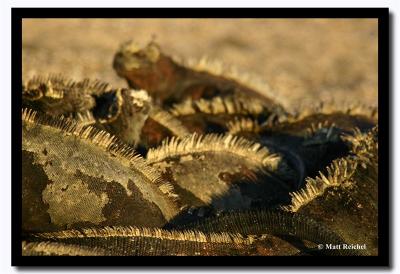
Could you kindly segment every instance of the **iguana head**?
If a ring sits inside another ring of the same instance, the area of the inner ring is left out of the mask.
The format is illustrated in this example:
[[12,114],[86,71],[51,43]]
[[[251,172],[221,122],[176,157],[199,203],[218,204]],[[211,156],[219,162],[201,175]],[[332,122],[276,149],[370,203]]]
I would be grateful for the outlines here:
[[178,66],[171,58],[163,54],[159,46],[155,42],[151,42],[143,48],[140,48],[136,42],[127,42],[121,46],[120,50],[114,56],[113,66],[119,76],[126,79],[130,87],[136,89],[143,89],[149,92],[150,95],[161,102],[171,94],[169,94],[171,87],[172,87],[179,83],[178,78],[180,74],[176,73]]
[[145,90],[121,89],[117,91],[118,102],[120,102],[118,106],[118,113],[113,120],[107,122],[106,128],[107,127],[113,132],[117,133],[120,138],[126,142],[132,144],[137,144],[140,140],[140,136],[142,128],[144,124],[150,113],[152,106],[152,99]]

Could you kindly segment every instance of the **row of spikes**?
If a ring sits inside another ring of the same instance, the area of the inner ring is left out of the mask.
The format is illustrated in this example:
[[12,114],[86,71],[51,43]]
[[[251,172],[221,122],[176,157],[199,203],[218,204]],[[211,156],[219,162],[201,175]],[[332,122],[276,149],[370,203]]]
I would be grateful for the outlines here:
[[[257,133],[261,132],[265,128],[270,128],[271,125],[265,123],[261,124],[255,119],[250,118],[246,117],[236,117],[235,119],[230,121],[226,124],[228,129],[228,133],[235,135],[242,133]],[[328,138],[329,138],[333,130],[336,126],[336,124],[329,121],[324,121],[317,124],[313,123],[309,127],[305,129],[306,133],[305,138],[310,138],[316,134],[325,132]],[[299,121],[307,117],[305,114],[300,116],[303,118],[292,118],[294,117],[289,118],[288,123],[294,123]],[[337,112],[341,112],[341,109],[332,109],[329,113],[325,112],[324,114],[332,114]],[[348,115],[357,115],[351,113]],[[318,115],[318,112],[313,113]],[[311,112],[307,114],[312,115]],[[370,113],[363,113],[367,115]]]
[[219,243],[252,244],[252,238],[245,237],[238,233],[218,232],[220,233],[205,233],[195,230],[167,230],[159,228],[152,228],[128,226],[106,226],[108,227],[96,228],[87,228],[68,230],[53,232],[36,233],[31,235],[32,237],[41,239],[50,240],[80,238],[98,238],[121,237],[141,237],[154,238],[163,240],[184,241],[188,241],[206,243]]
[[260,77],[255,74],[251,73],[245,72],[241,70],[235,66],[227,64],[219,60],[214,60],[206,56],[199,59],[191,58],[184,60],[178,57],[173,57],[174,61],[183,66],[199,72],[205,72],[211,74],[215,76],[221,77],[235,81],[240,84],[254,90],[265,97],[270,98],[279,104],[286,106],[288,102],[283,97],[279,96],[279,93],[273,90],[269,84]]
[[[256,91],[265,97],[270,98],[281,104],[282,99],[277,98],[278,93],[273,91],[267,83],[259,77],[253,74],[244,72],[233,66],[225,64],[223,62],[216,60],[212,60],[205,56],[199,59],[190,58],[186,60],[177,56],[171,56],[172,61],[179,65],[195,71],[208,73],[215,76],[235,81],[240,84]],[[161,53],[159,45],[152,41],[145,47],[140,45],[134,41],[129,41],[120,45],[119,53],[125,56],[129,56],[138,52],[146,48],[147,57],[152,62],[156,61]]]
[[251,160],[261,167],[266,167],[272,170],[276,170],[281,158],[276,154],[271,154],[267,148],[263,147],[259,144],[246,139],[231,135],[221,135],[215,134],[199,135],[195,133],[183,138],[173,138],[164,140],[159,147],[150,149],[147,155],[147,159],[150,164],[163,161],[168,158],[183,155],[196,153],[215,152],[232,153]]
[[226,97],[214,97],[210,99],[205,99],[193,100],[190,98],[180,103],[173,105],[169,112],[175,116],[181,116],[190,115],[198,113],[213,114],[245,114],[258,115],[266,111],[262,104],[258,100],[253,98],[249,98],[244,101],[243,99],[239,99],[232,96],[228,96]]
[[[359,130],[355,130],[353,140],[363,140],[362,143],[361,149],[354,150],[354,154],[334,160],[326,169],[326,176],[321,172],[314,178],[306,178],[306,183],[304,187],[298,191],[290,193],[292,199],[290,205],[281,207],[287,211],[296,212],[301,208],[316,198],[324,194],[327,188],[341,186],[352,182],[354,175],[359,167],[360,166],[365,169],[370,165],[374,169],[377,165],[377,140],[373,136],[377,136],[378,130],[377,126],[366,134],[362,134]],[[352,151],[357,144],[358,143],[354,143]],[[371,151],[371,147],[376,150]],[[351,138],[347,138],[348,140],[352,140]]]
[[[68,79],[61,75],[56,74],[52,74],[46,77],[44,76],[37,76],[28,81],[24,90],[25,93],[32,93],[37,91],[37,87],[42,86],[54,86],[54,88],[45,90],[51,90],[59,92],[61,95],[56,97],[59,99],[63,99],[64,92],[77,88],[90,91],[93,94],[99,94],[110,90],[109,84],[94,80],[84,79],[83,81],[77,82],[71,79]],[[190,132],[182,125],[180,121],[175,118],[169,113],[160,109],[150,114],[152,119],[169,129],[175,136],[185,136]],[[96,121],[91,111],[88,110],[81,113],[77,113],[75,118],[81,123],[87,125],[95,123]],[[38,96],[27,97],[33,100],[40,99],[42,95]],[[122,99],[117,89],[117,96],[120,103],[122,103]],[[48,97],[57,98],[54,96],[50,96],[50,94],[44,94]]]
[[301,120],[308,116],[319,114],[326,114],[341,113],[351,115],[358,115],[365,116],[375,121],[379,120],[378,119],[378,108],[377,106],[362,104],[364,103],[357,103],[344,101],[342,102],[336,101],[332,99],[328,101],[320,101],[313,104],[304,104],[300,103],[297,108],[293,111],[291,116],[288,117],[289,122],[293,122]]
[[172,185],[168,182],[163,181],[158,170],[150,166],[142,156],[135,152],[134,148],[122,142],[116,137],[105,131],[81,124],[71,119],[65,118],[53,118],[39,113],[30,109],[26,108],[22,110],[22,121],[31,124],[39,124],[61,130],[64,134],[77,136],[82,139],[87,140],[106,151],[129,161],[131,167],[144,175],[151,182],[157,185],[161,192],[167,195],[176,202],[178,201],[178,195],[174,193]]
[[88,91],[92,94],[98,95],[103,93],[111,89],[110,84],[97,80],[91,80],[86,78],[81,81],[76,81],[72,79],[67,78],[60,74],[51,74],[47,76],[36,76],[31,79],[24,84],[23,85],[23,93],[30,95],[29,93],[39,89],[44,89],[46,97],[57,99],[62,99],[66,93],[72,90],[79,90],[80,94]]
[[30,242],[22,241],[22,255],[24,256],[44,254],[45,255],[57,255],[80,256],[102,256],[106,255],[105,250],[97,247],[88,247],[77,245],[46,241],[38,242]]
[[149,117],[172,132],[175,136],[179,137],[183,137],[190,134],[187,128],[182,124],[180,120],[179,120],[173,116],[168,112],[158,108],[156,108],[150,113]]

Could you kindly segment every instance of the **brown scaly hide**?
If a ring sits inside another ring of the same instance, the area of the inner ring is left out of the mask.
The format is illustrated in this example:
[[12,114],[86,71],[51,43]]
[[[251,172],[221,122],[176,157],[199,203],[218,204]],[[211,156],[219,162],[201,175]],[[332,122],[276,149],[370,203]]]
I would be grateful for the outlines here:
[[[299,104],[298,109],[285,109],[266,92],[229,74],[220,73],[175,61],[152,42],[142,49],[127,43],[114,56],[114,67],[119,75],[126,79],[131,88],[144,90],[99,88],[86,82],[76,85],[55,78],[48,81],[37,80],[23,86],[25,106],[37,111],[23,110],[23,210],[24,249],[26,255],[279,255],[323,254],[328,255],[376,255],[377,155],[377,109],[354,106],[341,108],[336,105],[322,104],[315,108]],[[367,242],[367,251],[322,251],[314,249],[320,243],[358,243]],[[69,118],[48,118],[44,113],[52,114],[52,109]],[[141,156],[122,141],[136,145]],[[94,130],[84,120],[105,131]],[[205,222],[199,225],[191,225],[190,221]],[[283,210],[297,213],[287,215]],[[70,91],[59,89],[64,85]],[[110,134],[118,135],[123,141]],[[264,212],[267,207],[272,213]]]
[[232,79],[222,77],[218,77],[210,73],[203,71],[197,71],[179,64],[171,58],[163,53],[158,45],[154,43],[149,43],[145,48],[141,49],[134,43],[127,43],[115,54],[113,65],[118,75],[126,79],[129,85],[133,88],[139,88],[147,90],[154,98],[158,98],[156,102],[164,106],[170,106],[174,103],[181,102],[186,99],[191,99],[196,100],[201,98],[208,99],[219,96],[222,97],[230,95],[245,99],[247,95],[256,98],[271,111],[277,109],[283,111],[282,107],[280,106],[270,98],[262,95],[257,91],[246,86]]

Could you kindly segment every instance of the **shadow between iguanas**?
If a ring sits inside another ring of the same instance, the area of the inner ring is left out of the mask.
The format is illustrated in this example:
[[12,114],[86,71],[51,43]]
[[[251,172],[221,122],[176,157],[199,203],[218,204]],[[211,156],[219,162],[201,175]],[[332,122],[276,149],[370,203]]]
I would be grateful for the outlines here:
[[[184,229],[191,228],[203,230],[205,232],[219,232],[242,233],[252,231],[243,220],[247,219],[251,219],[251,215],[256,211],[259,213],[265,210],[281,214],[280,206],[290,203],[289,192],[273,196],[270,192],[260,193],[260,189],[253,189],[255,183],[241,182],[233,184],[232,188],[223,195],[213,197],[211,204],[212,206],[203,206],[193,207],[183,212],[177,216],[168,224],[163,228],[170,229]],[[331,141],[303,146],[304,138],[283,133],[275,134],[271,133],[267,141],[261,141],[263,145],[274,144],[275,152],[285,153],[287,151],[293,151],[303,159],[306,164],[306,176],[312,177],[316,175],[327,166],[331,164],[333,160],[349,155],[350,150],[347,144],[340,138],[335,138]],[[280,239],[289,243],[299,252],[287,255],[343,255],[346,253],[341,253],[335,254],[335,251],[323,250],[319,250],[315,244],[311,244],[307,239],[298,236],[289,231],[281,223],[271,224],[276,226],[275,228],[267,227],[272,223],[259,223],[255,219],[253,224],[266,225],[264,233],[271,233]],[[251,211],[243,211],[221,210],[227,201],[235,200],[235,195],[237,195],[236,189],[240,189],[241,194],[244,194],[253,199],[250,206]],[[334,239],[346,242],[327,228],[323,225],[325,224],[315,221],[315,225],[323,230],[328,230],[327,235],[335,235]],[[231,214],[235,218],[235,214],[244,214],[241,220],[220,220],[222,216],[227,216]],[[366,255],[363,250],[353,250],[345,254],[350,255]],[[363,129],[364,133],[369,129],[368,124]],[[265,187],[268,181],[265,177],[263,181]],[[342,134],[345,130],[339,130],[337,134]],[[306,219],[304,215],[298,214],[294,214]],[[290,215],[285,215],[284,220],[286,218],[291,219]],[[255,195],[260,195],[262,199],[257,199]],[[312,232],[306,228],[306,234]],[[219,210],[214,207],[219,204]],[[264,198],[269,195],[270,200]],[[296,161],[290,162],[295,165]],[[290,147],[283,145],[290,144]],[[302,188],[302,184],[297,188]]]
[[[250,255],[266,256],[281,255],[295,256],[344,255],[335,251],[319,250],[315,242],[310,241],[311,235],[325,230],[327,239],[344,242],[341,238],[322,224],[299,214],[300,219],[304,218],[305,222],[297,222],[296,218],[292,218],[293,214],[281,210],[279,206],[290,204],[289,191],[277,188],[275,193],[272,186],[278,182],[271,183],[273,177],[265,175],[258,183],[242,181],[234,183],[231,188],[223,195],[214,195],[210,205],[206,205],[191,193],[180,188],[174,188],[183,201],[190,200],[194,206],[189,207],[176,216],[162,228],[169,230],[185,230],[192,229],[199,230],[205,233],[225,232],[234,234],[239,233],[245,236],[255,239],[255,243],[246,252]],[[241,208],[246,197],[250,201],[248,208]],[[312,223],[311,229],[308,226],[308,222]],[[303,231],[298,235],[296,234],[298,230]],[[272,219],[267,218],[271,213]],[[322,240],[325,237],[322,232]]]

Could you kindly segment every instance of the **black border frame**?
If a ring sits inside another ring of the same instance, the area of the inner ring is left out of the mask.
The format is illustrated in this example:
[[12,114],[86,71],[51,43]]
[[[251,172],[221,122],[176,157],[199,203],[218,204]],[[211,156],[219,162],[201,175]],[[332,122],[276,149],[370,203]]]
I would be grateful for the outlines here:
[[[12,8],[12,68],[12,194],[12,258],[11,265],[16,266],[149,266],[153,267],[164,266],[291,266],[389,266],[389,218],[390,214],[389,201],[390,175],[389,170],[389,104],[390,92],[389,41],[389,8],[383,8],[161,8],[32,8]],[[384,183],[379,184],[378,203],[379,210],[378,239],[379,252],[378,256],[368,257],[321,257],[317,259],[310,257],[233,257],[157,257],[157,261],[150,257],[27,257],[21,255],[21,184],[21,172],[20,168],[21,158],[21,95],[17,91],[22,89],[22,18],[374,18],[378,19],[378,64],[379,146],[379,181]]]

